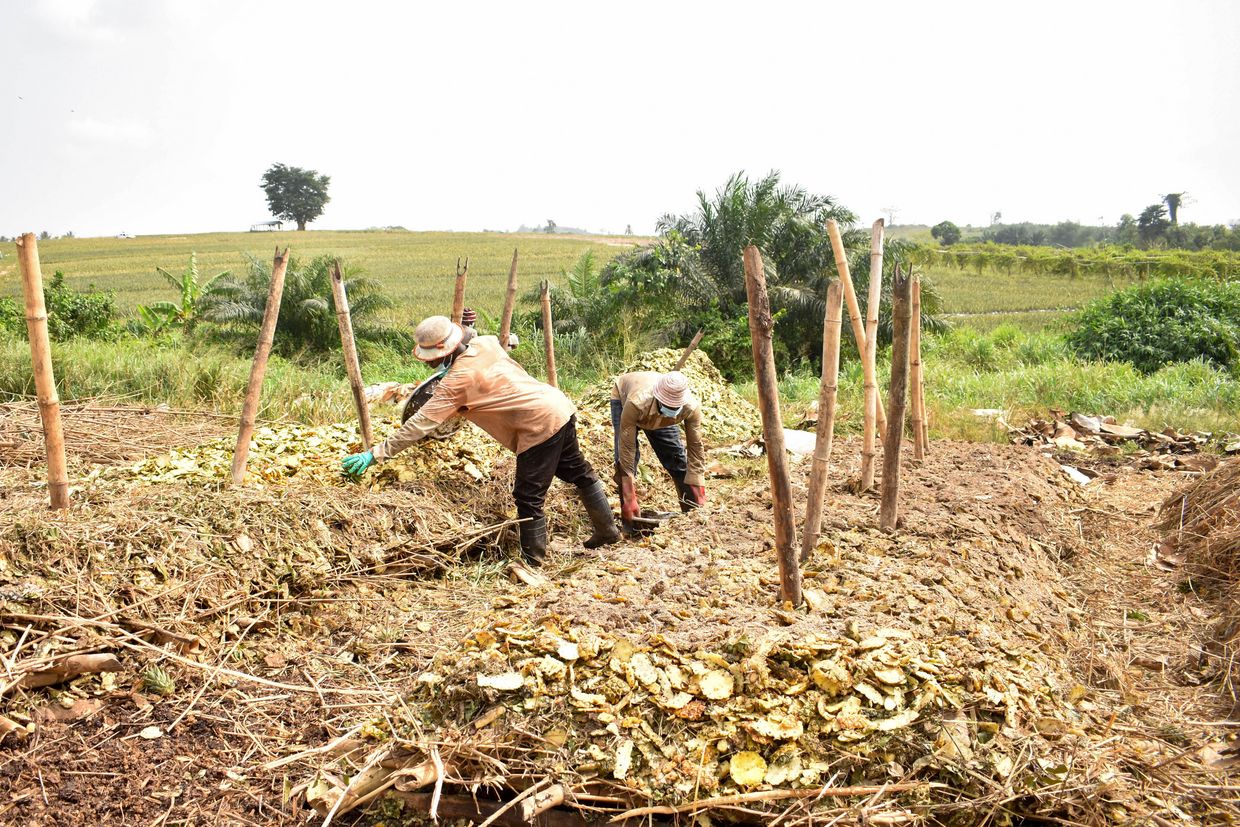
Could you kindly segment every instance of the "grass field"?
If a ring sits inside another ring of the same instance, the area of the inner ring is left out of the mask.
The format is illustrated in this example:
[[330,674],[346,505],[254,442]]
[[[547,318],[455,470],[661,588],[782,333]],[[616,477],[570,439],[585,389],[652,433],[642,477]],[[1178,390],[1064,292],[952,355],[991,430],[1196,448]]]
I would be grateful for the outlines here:
[[[604,260],[644,239],[632,237],[574,236],[529,234],[355,231],[296,231],[275,233],[222,233],[170,236],[143,236],[131,239],[103,238],[57,239],[40,242],[39,250],[45,278],[62,269],[70,286],[81,287],[91,284],[116,293],[119,309],[128,314],[138,304],[173,298],[171,289],[155,270],[158,265],[175,274],[182,272],[192,251],[197,253],[200,272],[207,276],[225,269],[244,274],[247,253],[270,261],[276,245],[289,246],[293,257],[307,259],[330,252],[381,282],[397,305],[388,313],[392,321],[406,322],[415,317],[450,310],[457,257],[471,259],[466,304],[499,316],[513,249],[518,248],[521,295],[545,278],[553,279],[589,248]],[[4,244],[0,261],[0,295],[20,295],[14,245]]]
[[[587,249],[594,249],[601,262],[646,239],[620,236],[549,236],[533,234],[352,231],[311,231],[274,233],[225,233],[134,238],[55,239],[39,243],[45,276],[62,269],[70,286],[92,285],[115,292],[121,312],[130,313],[137,304],[173,298],[172,292],[155,270],[156,265],[178,274],[186,265],[190,252],[197,252],[201,272],[208,275],[222,270],[245,271],[245,253],[269,259],[276,244],[288,245],[299,259],[332,252],[381,282],[397,305],[387,314],[390,320],[404,323],[432,312],[444,312],[450,305],[457,256],[471,258],[467,304],[498,316],[513,248],[519,248],[521,296],[545,277],[556,283],[559,273]],[[982,275],[947,267],[931,267],[925,274],[943,296],[945,311],[956,326],[987,330],[1006,323],[1031,332],[1056,323],[1069,311],[1129,283],[1099,275],[1066,276],[989,273]],[[4,258],[0,260],[0,295],[19,295],[15,253],[11,245],[3,245]]]

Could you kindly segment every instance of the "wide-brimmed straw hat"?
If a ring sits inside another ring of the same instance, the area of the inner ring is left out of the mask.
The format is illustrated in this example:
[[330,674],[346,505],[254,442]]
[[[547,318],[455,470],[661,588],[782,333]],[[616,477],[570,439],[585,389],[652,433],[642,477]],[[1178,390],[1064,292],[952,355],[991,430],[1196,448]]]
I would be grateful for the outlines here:
[[684,374],[678,371],[672,371],[661,376],[657,381],[654,387],[653,394],[657,401],[668,408],[679,408],[683,406],[689,395],[688,381]]
[[417,345],[414,354],[421,361],[428,362],[445,357],[453,352],[461,342],[464,334],[463,329],[445,316],[432,316],[423,320],[415,330],[415,338]]

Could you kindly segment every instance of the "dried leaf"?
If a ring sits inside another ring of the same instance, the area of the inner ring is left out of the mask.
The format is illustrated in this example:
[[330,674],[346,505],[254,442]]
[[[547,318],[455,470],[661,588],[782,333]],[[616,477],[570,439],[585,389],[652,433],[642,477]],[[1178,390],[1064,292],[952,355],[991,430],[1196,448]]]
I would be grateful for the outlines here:
[[734,783],[742,787],[752,787],[762,784],[766,774],[767,766],[766,761],[757,752],[745,751],[734,754],[730,760],[729,774]]
[[522,688],[524,684],[524,677],[519,672],[508,672],[497,675],[478,675],[477,680],[479,687],[490,688],[500,691],[513,691]]
[[703,696],[712,700],[722,700],[731,696],[734,690],[734,679],[731,674],[722,670],[713,670],[708,672],[699,679],[699,685]]

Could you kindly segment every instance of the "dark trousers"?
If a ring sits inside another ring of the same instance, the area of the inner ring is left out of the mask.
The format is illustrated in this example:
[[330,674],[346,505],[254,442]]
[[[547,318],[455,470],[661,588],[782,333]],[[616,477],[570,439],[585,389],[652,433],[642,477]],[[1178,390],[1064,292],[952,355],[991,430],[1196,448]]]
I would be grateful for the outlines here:
[[574,415],[557,433],[543,442],[524,451],[517,455],[515,479],[513,494],[517,507],[518,516],[523,519],[542,517],[545,498],[554,477],[579,487],[592,484],[598,480],[593,468],[581,453],[576,434]]
[[[687,457],[680,435],[680,428],[677,424],[659,429],[647,430],[638,428],[634,438],[643,432],[660,462],[676,483],[683,483],[687,472]],[[612,399],[611,404],[611,414],[614,436],[614,451],[615,463],[619,465],[620,457],[621,419],[623,407],[621,401]],[[640,461],[640,444],[634,446],[635,450],[635,463]]]

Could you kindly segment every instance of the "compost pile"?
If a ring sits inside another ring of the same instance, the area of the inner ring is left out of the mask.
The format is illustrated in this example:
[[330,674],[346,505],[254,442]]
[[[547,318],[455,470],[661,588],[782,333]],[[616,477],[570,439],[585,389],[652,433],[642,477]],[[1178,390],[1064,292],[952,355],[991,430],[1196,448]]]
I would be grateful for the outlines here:
[[[760,433],[761,426],[759,414],[756,408],[737,394],[703,351],[697,349],[681,369],[688,379],[690,388],[702,405],[702,424],[705,440],[716,445],[731,444],[749,439]],[[583,413],[610,423],[610,402],[614,388],[614,380],[608,380],[588,389],[578,401]],[[623,369],[622,373],[641,371],[667,372],[674,368],[681,355],[681,350],[666,348],[645,353]]]
[[[446,440],[429,439],[368,471],[359,481],[344,475],[339,462],[347,454],[363,450],[357,424],[263,426],[255,430],[251,443],[246,480],[248,484],[283,484],[293,480],[332,485],[360,484],[376,490],[398,483],[428,483],[479,482],[488,478],[505,453],[502,447],[474,425],[467,423]],[[120,472],[103,472],[108,476],[123,476],[154,483],[181,481],[195,483],[223,483],[229,481],[236,438],[224,437],[198,446],[174,450],[144,460]],[[394,433],[398,425],[388,420],[374,423],[374,437],[379,442]]]
[[1007,430],[1010,441],[1014,444],[1085,453],[1100,458],[1116,458],[1121,456],[1121,446],[1136,447],[1132,451],[1122,453],[1126,462],[1141,470],[1171,470],[1208,471],[1218,463],[1216,455],[1200,453],[1208,449],[1214,449],[1226,454],[1240,453],[1240,435],[1232,434],[1217,435],[1204,432],[1182,432],[1170,427],[1158,432],[1118,423],[1114,417],[1051,410],[1052,419],[1031,419],[1024,427],[1015,427],[999,421]]

